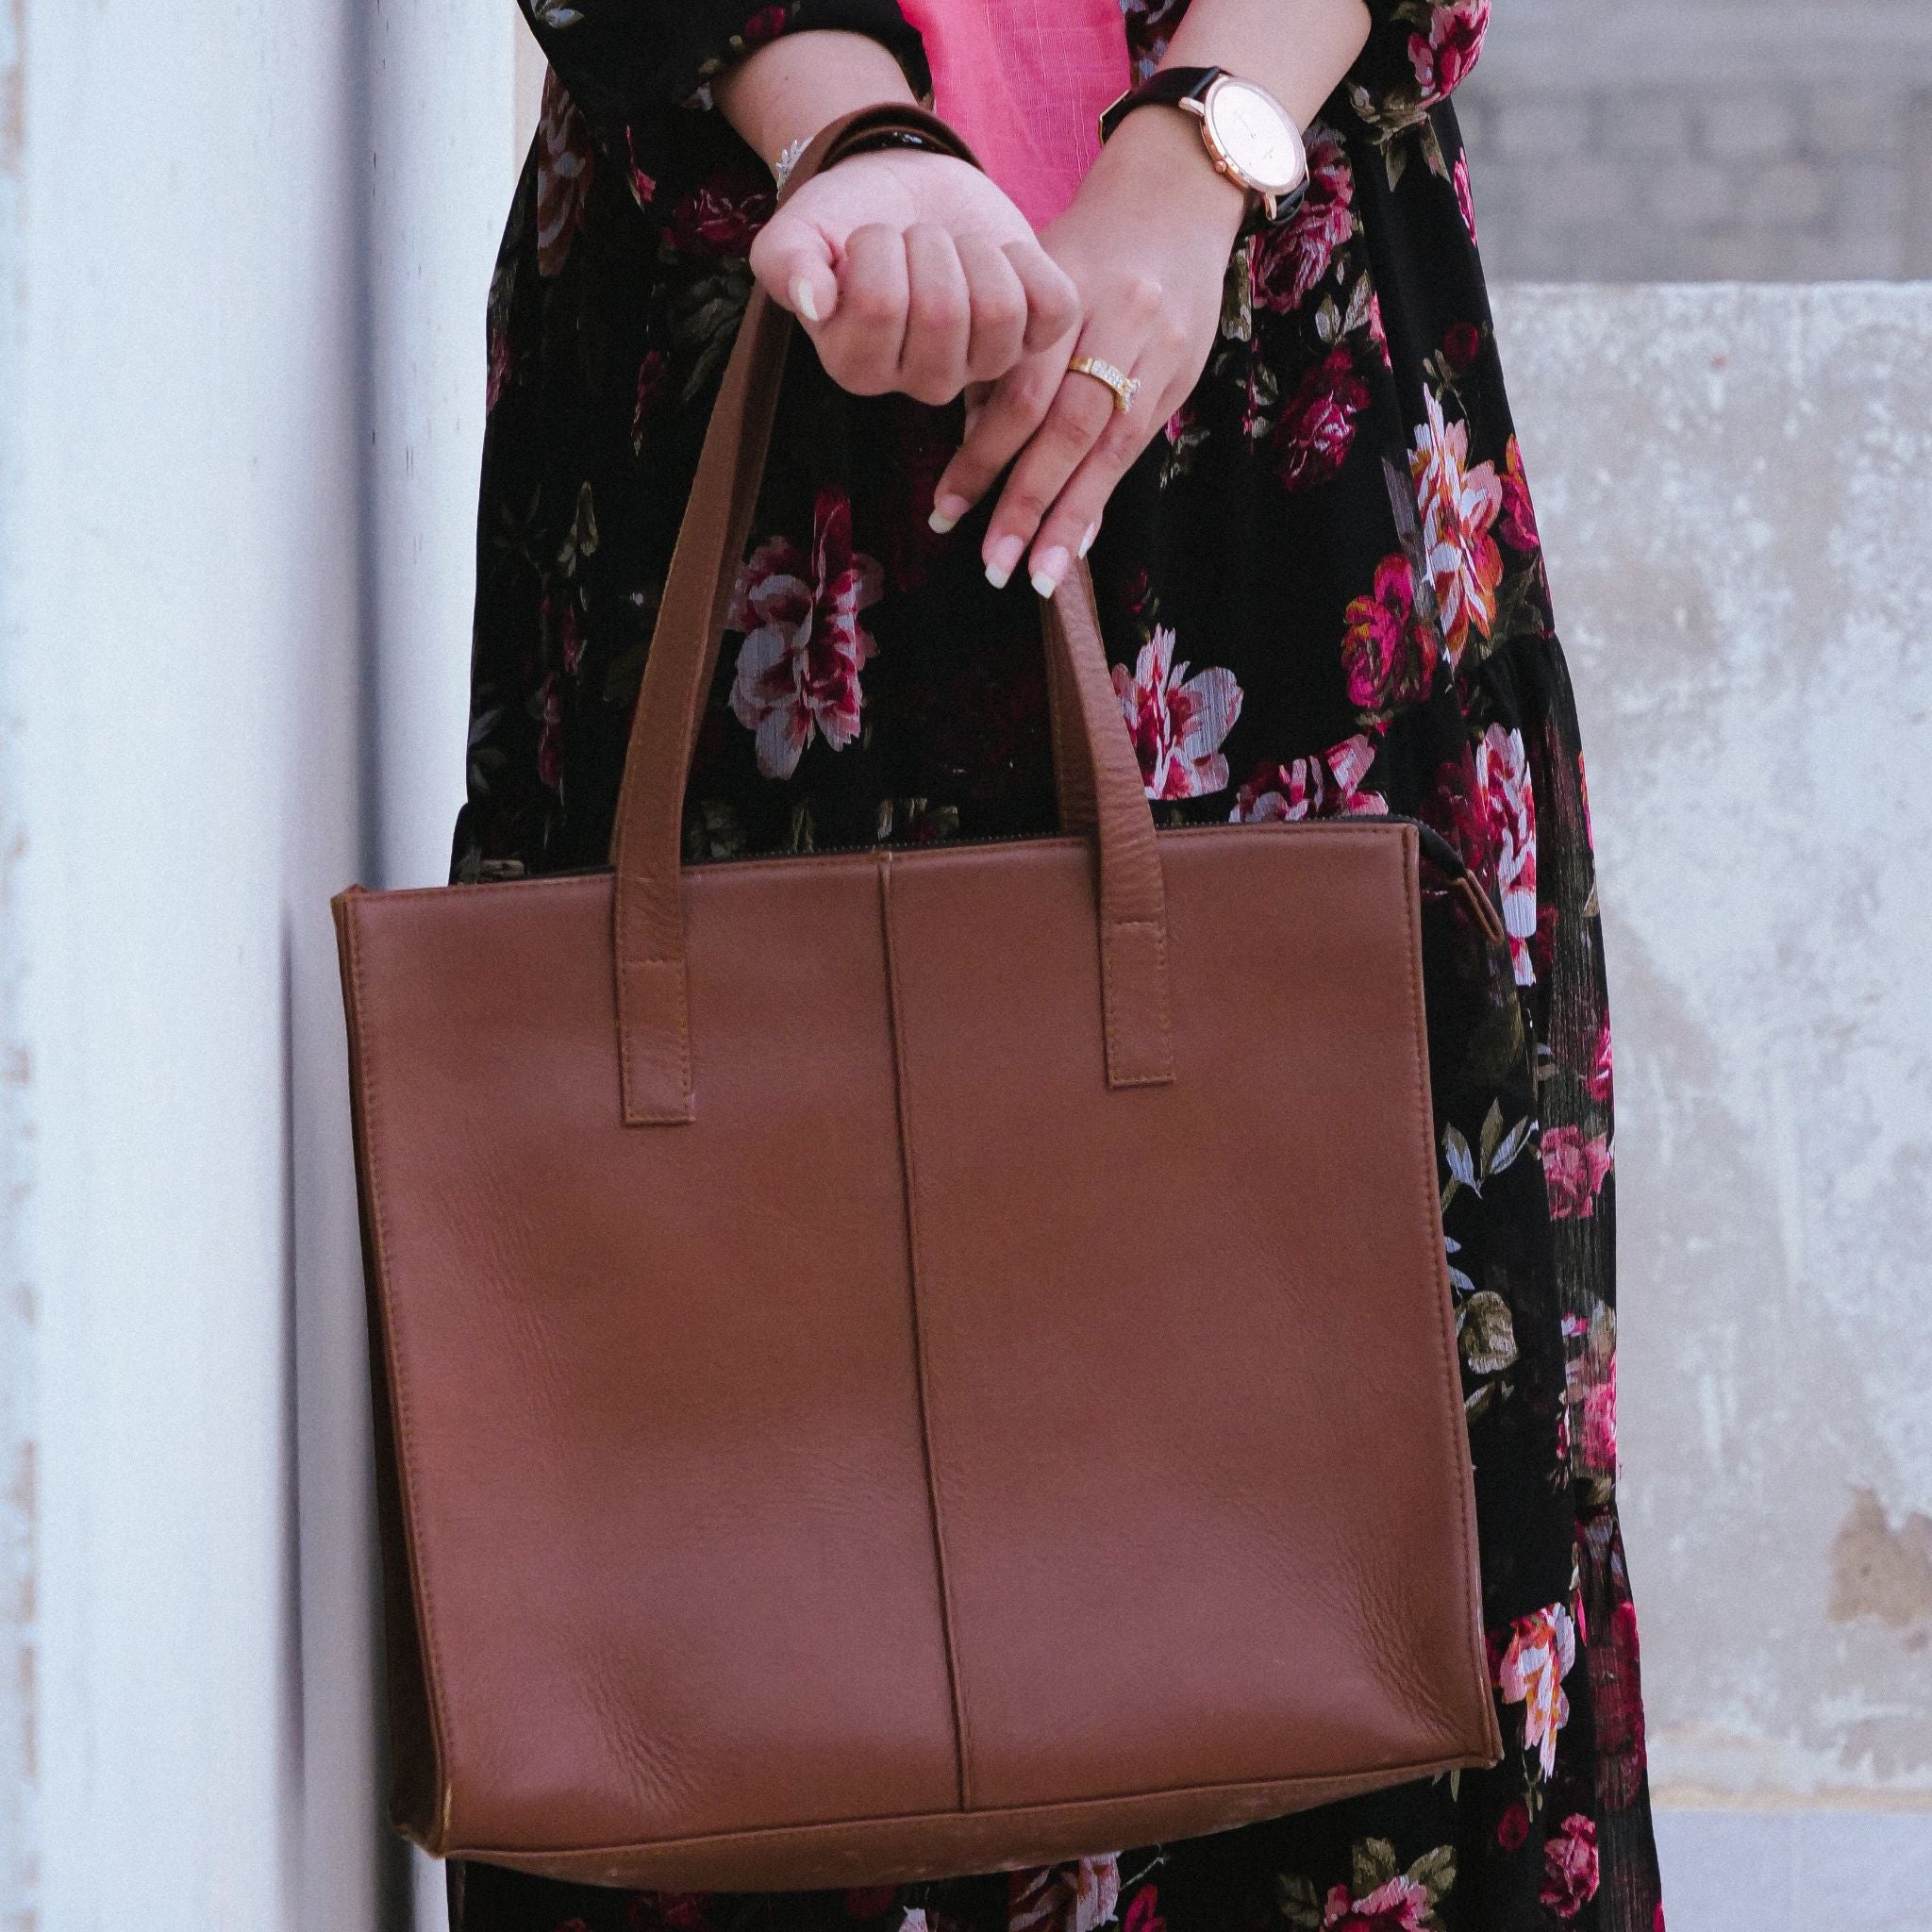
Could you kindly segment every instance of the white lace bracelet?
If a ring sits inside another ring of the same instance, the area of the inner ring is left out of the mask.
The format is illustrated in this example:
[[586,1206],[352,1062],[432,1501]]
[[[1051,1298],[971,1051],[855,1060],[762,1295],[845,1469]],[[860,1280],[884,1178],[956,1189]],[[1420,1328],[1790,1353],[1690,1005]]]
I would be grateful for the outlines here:
[[784,147],[774,165],[774,185],[777,192],[782,192],[792,170],[809,143],[810,137],[798,137]]

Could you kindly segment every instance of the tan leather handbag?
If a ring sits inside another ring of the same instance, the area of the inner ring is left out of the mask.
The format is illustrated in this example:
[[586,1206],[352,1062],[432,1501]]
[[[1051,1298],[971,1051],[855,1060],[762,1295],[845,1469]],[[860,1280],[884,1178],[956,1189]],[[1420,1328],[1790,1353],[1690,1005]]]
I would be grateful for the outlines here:
[[[591,1882],[741,1890],[881,1883],[1032,1864],[1224,1828],[1500,1755],[1482,1639],[1471,1485],[1437,1189],[1422,1001],[1416,829],[1376,821],[1155,830],[1082,575],[1045,608],[1066,833],[1031,841],[679,866],[686,773],[761,470],[791,323],[754,296],[719,398],[647,660],[608,873],[337,898],[375,1367],[397,1823],[427,1849]],[[825,135],[793,178],[895,128],[953,140],[912,110],[873,111]]]

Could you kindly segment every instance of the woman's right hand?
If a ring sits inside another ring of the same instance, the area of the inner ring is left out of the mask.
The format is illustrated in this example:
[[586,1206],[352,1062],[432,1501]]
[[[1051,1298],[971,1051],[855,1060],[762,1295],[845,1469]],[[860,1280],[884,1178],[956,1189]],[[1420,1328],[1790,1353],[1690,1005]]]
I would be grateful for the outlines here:
[[994,383],[1023,358],[1066,336],[1079,317],[1079,299],[1072,279],[1044,251],[1020,209],[982,171],[951,157],[911,149],[885,149],[843,159],[801,185],[756,238],[749,257],[753,272],[774,299],[799,316],[830,375],[846,390],[862,395],[899,391],[934,406],[951,401],[970,383]]

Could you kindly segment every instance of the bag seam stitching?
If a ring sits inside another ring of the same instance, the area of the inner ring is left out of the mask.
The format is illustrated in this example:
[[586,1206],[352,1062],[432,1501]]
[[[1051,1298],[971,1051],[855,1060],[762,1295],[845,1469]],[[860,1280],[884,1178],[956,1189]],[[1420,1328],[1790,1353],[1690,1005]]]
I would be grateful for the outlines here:
[[449,1855],[483,1860],[601,1857],[627,1853],[741,1846],[748,1841],[826,1836],[871,1827],[941,1821],[953,1815],[981,1823],[1035,1817],[1182,1796],[1241,1792],[1263,1795],[1342,1788],[1353,1790],[1390,1789],[1455,1768],[1485,1766],[1495,1761],[1464,1748],[1451,1755],[1349,1771],[1307,1774],[1285,1779],[1243,1780],[1164,1787],[1074,1800],[1058,1800],[951,1814],[930,1810],[877,1815],[858,1820],[820,1821],[693,1835],[678,1839],[647,1839],[595,1845],[528,1848],[461,1847]]
[[[1156,828],[1156,840],[1179,839],[1202,842],[1220,838],[1291,838],[1303,841],[1362,837],[1392,837],[1408,830],[1407,825],[1364,815],[1352,820],[1290,821],[1249,824],[1206,824]],[[608,865],[462,883],[370,890],[367,896],[391,900],[421,898],[460,890],[465,895],[491,895],[534,888],[586,887],[615,880],[615,868]],[[858,866],[875,859],[875,853],[865,847],[812,855],[774,854],[752,858],[704,861],[681,868],[680,878],[691,880],[779,871],[804,874]],[[898,862],[957,860],[966,856],[1052,846],[1092,849],[1091,834],[1047,833],[1039,837],[992,841],[962,840],[893,854]]]
[[367,1164],[375,1257],[382,1315],[382,1344],[395,1428],[401,1506],[407,1518],[404,1543],[409,1566],[412,1601],[424,1654],[425,1700],[432,1726],[439,1790],[436,1814],[438,1842],[447,1843],[455,1790],[449,1780],[450,1755],[441,1689],[441,1662],[429,1593],[422,1574],[423,1556],[416,1527],[419,1519],[413,1450],[414,1429],[410,1401],[396,1345],[388,1258],[388,1224],[379,1162],[375,1152],[378,1083],[370,1065],[360,1021],[366,1003],[358,923],[351,908],[344,923],[356,1011],[352,1044],[369,1149]]
[[929,1400],[930,1364],[921,1307],[921,1245],[919,1233],[917,1164],[909,1057],[903,1024],[903,1000],[891,927],[891,854],[881,851],[876,859],[881,929],[894,1062],[895,1099],[905,1206],[909,1304],[913,1331],[916,1391],[950,1694],[953,1708],[958,1811],[963,1814],[972,1810],[970,1732],[958,1654],[938,1462],[933,1444]]
[[[1427,1061],[1427,1019],[1421,957],[1418,841],[1411,831],[1402,841],[1403,890],[1415,1073],[1415,1107],[1427,1156],[1420,1168],[1428,1178],[1429,1191],[1424,1197],[1424,1226],[1441,1230],[1441,1200],[1436,1189],[1437,1159],[1434,1117]],[[1445,1314],[1453,1300],[1444,1248],[1440,1239],[1433,1242],[1426,1272],[1437,1290],[1437,1312],[1433,1326],[1437,1351],[1446,1372],[1440,1384],[1444,1391],[1461,1388],[1459,1363]],[[1470,1559],[1476,1549],[1467,1438],[1467,1419],[1458,1401],[1449,1418],[1449,1440],[1463,1445],[1461,1478],[1457,1484],[1457,1515],[1463,1556],[1461,1567],[1465,1588],[1479,1573]],[[1482,1606],[1477,1585],[1475,1623],[1464,1616],[1466,1654],[1482,1687],[1488,1730],[1498,1741],[1486,1650],[1481,1640]]]
[[1111,940],[1115,932],[1125,930],[1153,930],[1156,934],[1158,970],[1163,983],[1167,981],[1169,967],[1167,924],[1165,919],[1113,920],[1106,928],[1107,940],[1102,959],[1103,1003],[1109,1086],[1119,1088],[1170,1085],[1174,1077],[1171,1007],[1164,1007],[1159,1030],[1162,1066],[1134,1074],[1115,1076],[1117,1043]]

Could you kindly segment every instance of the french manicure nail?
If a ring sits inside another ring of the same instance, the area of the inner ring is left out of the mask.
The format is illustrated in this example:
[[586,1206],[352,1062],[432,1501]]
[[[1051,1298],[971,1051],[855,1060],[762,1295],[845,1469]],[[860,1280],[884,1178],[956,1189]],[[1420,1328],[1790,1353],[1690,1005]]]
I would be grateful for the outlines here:
[[938,497],[928,519],[932,531],[942,535],[952,530],[969,507],[964,499],[948,492]]
[[816,323],[820,319],[815,293],[808,278],[801,275],[792,280],[791,291],[794,310],[806,320]]
[[1068,566],[1069,558],[1064,547],[1054,546],[1037,556],[1031,576],[1032,587],[1041,598],[1053,597]]
[[1009,535],[1001,539],[994,547],[986,564],[985,573],[988,581],[997,590],[1005,589],[1024,549],[1024,541],[1018,535]]
[[1083,559],[1088,554],[1097,535],[1099,524],[1098,519],[1088,525],[1078,544],[1076,555]]

